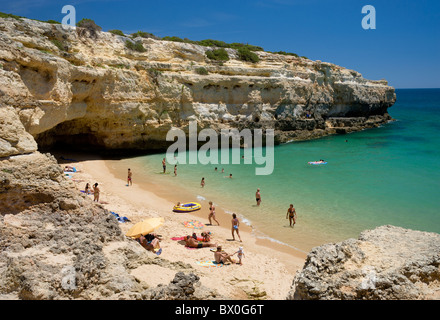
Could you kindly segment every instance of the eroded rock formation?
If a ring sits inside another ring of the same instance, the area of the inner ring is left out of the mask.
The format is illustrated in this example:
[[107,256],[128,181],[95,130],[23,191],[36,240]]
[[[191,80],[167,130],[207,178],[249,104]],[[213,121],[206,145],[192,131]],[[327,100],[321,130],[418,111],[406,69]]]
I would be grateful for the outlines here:
[[312,249],[301,272],[296,275],[290,292],[287,299],[305,299],[332,300],[336,299],[403,300],[440,300],[440,234],[409,230],[392,226],[383,226],[362,233],[357,240],[351,239],[339,243],[323,245]]
[[[172,297],[183,299],[215,298],[217,295],[197,282],[192,273],[193,269],[190,265],[179,262],[171,262],[156,256],[154,258],[136,242],[128,239],[123,235],[116,219],[102,205],[94,203],[85,196],[79,194],[73,182],[65,178],[62,170],[52,155],[35,152],[30,154],[11,156],[0,162],[0,299],[36,299],[40,300],[57,299],[138,299]],[[137,278],[133,271],[142,266],[148,270],[148,265],[160,266],[180,274],[169,287],[151,287],[147,280]],[[195,282],[188,283],[188,279]]]
[[[238,60],[236,50],[226,49],[231,59],[224,63],[212,62],[204,53],[211,48],[192,44],[141,38],[134,39],[142,42],[146,52],[139,52],[126,48],[125,43],[130,38],[106,32],[97,32],[93,38],[81,29],[66,31],[60,26],[26,19],[0,18],[0,105],[13,107],[24,127],[38,142],[39,147],[49,147],[56,143],[108,148],[151,149],[165,148],[166,133],[173,127],[187,130],[189,121],[197,120],[199,129],[209,127],[219,130],[223,128],[274,128],[277,142],[299,139],[307,139],[329,134],[346,132],[376,126],[390,120],[387,110],[395,101],[394,88],[388,86],[386,80],[376,81],[365,80],[358,72],[329,63],[264,52],[257,52],[261,62],[255,64]],[[209,72],[205,76],[196,72],[201,66]]]

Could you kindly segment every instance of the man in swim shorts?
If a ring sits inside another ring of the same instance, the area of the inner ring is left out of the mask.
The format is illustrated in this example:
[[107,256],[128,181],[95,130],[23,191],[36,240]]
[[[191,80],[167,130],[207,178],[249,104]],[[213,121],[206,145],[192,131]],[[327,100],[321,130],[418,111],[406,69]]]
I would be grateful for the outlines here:
[[232,263],[234,263],[235,262],[231,259],[231,255],[227,254],[226,252],[222,252],[222,248],[221,246],[217,246],[217,250],[214,253],[215,260],[217,264],[221,263],[223,264],[228,261]]
[[194,248],[213,247],[217,246],[218,245],[207,242],[198,241],[191,236],[187,235],[185,239],[186,245],[187,247]]
[[166,158],[163,158],[162,162],[163,168],[163,172],[165,175],[166,171]]
[[260,190],[258,187],[256,194],[256,198],[257,206],[259,206],[261,202],[261,197]]

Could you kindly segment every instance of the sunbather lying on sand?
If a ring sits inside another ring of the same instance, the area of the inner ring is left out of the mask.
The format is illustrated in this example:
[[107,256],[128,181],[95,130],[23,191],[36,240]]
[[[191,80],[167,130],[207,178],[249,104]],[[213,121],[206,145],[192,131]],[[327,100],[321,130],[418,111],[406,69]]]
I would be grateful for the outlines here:
[[78,172],[75,167],[69,166],[65,166],[64,168],[64,172]]
[[189,235],[185,237],[186,246],[188,247],[195,248],[210,247],[214,247],[217,245],[206,242],[202,242],[198,241]]
[[210,232],[202,232],[200,236],[196,236],[198,235],[195,233],[192,234],[192,238],[193,238],[198,241],[209,242],[210,240]]
[[160,247],[159,240],[159,236],[153,233],[144,236],[142,235],[137,239],[140,244],[146,249],[150,251],[154,252],[158,255],[163,251]]

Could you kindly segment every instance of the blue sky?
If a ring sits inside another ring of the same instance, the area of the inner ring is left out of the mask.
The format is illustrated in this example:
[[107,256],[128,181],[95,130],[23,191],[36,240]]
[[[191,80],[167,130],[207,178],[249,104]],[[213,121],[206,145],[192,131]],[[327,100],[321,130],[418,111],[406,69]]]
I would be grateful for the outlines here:
[[[440,0],[384,0],[380,1],[370,0],[236,0],[210,1],[158,0],[154,1],[86,0],[57,1],[53,0],[0,0],[0,11],[42,20],[52,19],[61,21],[64,15],[60,10],[65,4],[75,5],[77,20],[84,18],[91,18],[106,31],[112,29],[119,29],[127,33],[135,32],[140,30],[153,33],[158,36],[177,36],[194,40],[215,39],[227,42],[239,42],[257,45],[268,51],[281,51],[293,52],[311,59],[329,62],[358,71],[366,78],[375,80],[386,79],[395,88],[440,88]],[[361,11],[364,5],[373,5],[376,10],[376,30],[364,30],[360,24],[364,15]]]

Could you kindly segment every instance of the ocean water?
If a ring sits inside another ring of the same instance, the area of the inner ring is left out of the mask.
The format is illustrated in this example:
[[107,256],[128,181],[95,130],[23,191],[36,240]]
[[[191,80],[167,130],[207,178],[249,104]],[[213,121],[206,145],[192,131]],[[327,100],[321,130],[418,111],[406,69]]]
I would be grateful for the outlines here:
[[[154,182],[182,186],[195,196],[190,201],[201,199],[210,200],[230,213],[235,212],[243,222],[253,226],[256,236],[271,239],[306,252],[316,245],[358,237],[361,231],[388,224],[418,230],[440,233],[440,89],[396,89],[397,101],[388,111],[395,120],[381,127],[344,135],[335,135],[311,141],[287,143],[274,148],[274,172],[270,175],[255,175],[256,164],[210,164],[206,165],[178,164],[178,177],[173,176],[173,166],[168,165],[169,175],[154,174],[162,171],[161,161],[165,154],[148,155],[136,159]],[[291,229],[285,215],[291,202],[296,209],[298,217],[296,226]],[[262,200],[260,207],[256,207],[255,194],[257,187],[261,190]],[[314,166],[307,163],[321,159],[328,161],[326,165]],[[206,182],[205,188],[199,187],[202,176]],[[234,174],[232,179],[226,178],[230,173]]]

